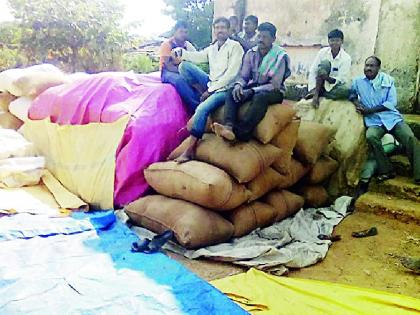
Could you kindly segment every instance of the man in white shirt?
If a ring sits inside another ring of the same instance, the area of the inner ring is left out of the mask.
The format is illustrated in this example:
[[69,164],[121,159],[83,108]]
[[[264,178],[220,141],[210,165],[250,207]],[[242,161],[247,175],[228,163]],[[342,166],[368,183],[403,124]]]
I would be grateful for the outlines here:
[[350,79],[351,59],[350,55],[346,53],[342,47],[344,36],[341,30],[335,29],[328,34],[328,40],[329,46],[320,50],[311,67],[308,79],[308,95],[304,98],[308,99],[313,98],[312,104],[315,108],[319,108],[319,97],[323,96],[324,97],[335,100],[342,99],[347,99],[349,95],[350,83]]
[[[213,24],[214,32],[217,39],[215,43],[201,51],[195,52],[177,48],[173,52],[174,56],[184,61],[179,66],[179,72],[186,82],[201,92],[200,104],[197,108],[195,113],[191,130],[190,144],[188,148],[176,161],[180,163],[188,161],[194,158],[196,146],[198,142],[202,137],[205,131],[207,120],[210,114],[225,103],[227,89],[230,88],[240,69],[244,52],[241,45],[236,41],[229,39],[229,33],[230,23],[228,19],[222,17],[215,20]],[[209,75],[194,64],[207,63],[209,64]]]

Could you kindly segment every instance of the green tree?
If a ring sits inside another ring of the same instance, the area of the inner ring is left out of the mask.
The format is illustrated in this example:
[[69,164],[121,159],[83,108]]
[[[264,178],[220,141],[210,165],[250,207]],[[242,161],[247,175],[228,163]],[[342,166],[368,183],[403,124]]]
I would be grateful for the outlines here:
[[190,38],[194,45],[195,45],[199,48],[203,48],[209,45],[212,39],[212,27],[211,27],[213,18],[214,8],[213,0],[164,0],[167,6],[165,13],[169,15],[176,20],[186,20],[190,25]]
[[121,64],[121,58],[127,35],[121,28],[120,23],[123,16],[123,7],[117,0],[9,0],[9,5],[22,33],[20,44],[30,63],[42,62],[48,59],[53,59],[69,65],[72,71],[80,70],[92,72],[117,69]]
[[20,45],[22,34],[22,32],[18,24],[14,22],[5,22],[0,24],[0,71],[13,67],[19,66],[27,63],[26,57],[22,54]]

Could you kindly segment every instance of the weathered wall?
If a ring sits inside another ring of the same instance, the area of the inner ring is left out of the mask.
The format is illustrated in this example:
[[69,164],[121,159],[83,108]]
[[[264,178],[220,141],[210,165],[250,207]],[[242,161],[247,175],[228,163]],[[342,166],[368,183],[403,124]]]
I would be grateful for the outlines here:
[[[345,34],[344,47],[353,58],[352,76],[362,75],[364,59],[375,52],[383,61],[383,69],[390,72],[396,79],[399,99],[399,107],[405,112],[413,112],[413,105],[410,105],[410,98],[415,95],[415,84],[420,52],[419,44],[420,32],[420,0],[275,0],[245,0],[245,14],[256,14],[261,22],[269,21],[275,24],[279,30],[278,43],[288,46],[291,54],[294,78],[300,80],[304,78],[311,63],[308,57],[313,55],[314,48],[309,46],[316,44],[327,45],[327,34],[330,29],[341,28]],[[235,6],[238,7],[238,0],[215,0],[215,16],[227,16],[233,14]]]
[[[399,99],[399,106],[402,111],[407,112],[414,112],[413,103],[409,101],[415,94],[415,85],[420,55],[420,0],[382,0],[379,23],[379,30],[375,50],[375,54],[382,59],[383,66],[383,70],[388,72],[395,78]],[[416,109],[420,114],[420,108]]]

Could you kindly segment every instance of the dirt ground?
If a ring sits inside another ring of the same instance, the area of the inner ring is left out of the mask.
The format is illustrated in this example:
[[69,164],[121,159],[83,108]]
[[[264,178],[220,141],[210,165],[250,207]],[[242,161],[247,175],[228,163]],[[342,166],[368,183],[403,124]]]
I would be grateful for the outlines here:
[[[400,263],[398,257],[406,255],[420,257],[420,226],[413,223],[403,223],[397,220],[368,213],[355,213],[344,220],[336,229],[336,234],[342,235],[342,240],[334,243],[331,247],[325,260],[313,266],[298,270],[292,270],[287,276],[328,281],[408,295],[413,297],[420,298],[420,276],[406,270]],[[215,262],[207,260],[189,260],[173,253],[169,255],[182,263],[191,270],[208,281],[243,272],[245,269],[231,264]],[[377,236],[360,239],[351,238],[351,232],[365,229],[376,225],[378,232]]]

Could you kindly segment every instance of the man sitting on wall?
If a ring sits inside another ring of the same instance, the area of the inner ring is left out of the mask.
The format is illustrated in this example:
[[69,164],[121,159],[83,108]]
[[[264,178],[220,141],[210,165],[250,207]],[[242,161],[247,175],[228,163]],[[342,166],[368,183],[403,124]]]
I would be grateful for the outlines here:
[[395,177],[392,165],[384,150],[381,140],[386,133],[392,134],[401,145],[405,151],[409,159],[413,169],[414,182],[420,185],[420,145],[418,141],[409,126],[405,123],[401,114],[397,109],[397,95],[394,80],[390,75],[380,72],[381,64],[381,60],[375,56],[371,56],[366,59],[364,69],[365,75],[353,80],[349,98],[356,106],[357,111],[363,115],[365,124],[367,129],[366,134],[366,139],[369,145],[370,153],[377,162],[377,166],[378,180],[382,181],[388,179]]
[[[276,36],[276,28],[273,24],[265,22],[258,27],[258,46],[251,49],[245,55],[240,73],[234,87],[227,92],[225,110],[224,125],[214,123],[213,126],[216,134],[230,141],[237,139],[241,141],[246,141],[250,140],[254,129],[264,117],[269,105],[282,103],[285,90],[284,81],[291,73],[289,68],[290,62],[288,55],[282,48],[274,43]],[[237,116],[239,108],[247,101],[251,101],[251,105],[246,112],[242,120],[238,121]]]
[[188,26],[186,22],[182,21],[178,21],[174,27],[174,36],[163,42],[160,48],[160,61],[161,79],[162,83],[168,83],[174,86],[181,97],[185,105],[187,106],[190,113],[194,113],[194,112],[200,101],[200,96],[198,92],[185,81],[179,73],[178,68],[179,61],[171,56],[172,49],[180,47],[188,51],[196,51],[195,47],[187,40],[188,34]]
[[[208,47],[201,51],[197,52],[187,51],[183,49],[174,49],[173,55],[183,60],[179,67],[179,71],[183,78],[192,86],[199,86],[202,92],[199,105],[196,110],[193,121],[189,146],[186,150],[176,161],[182,163],[190,160],[194,158],[197,144],[205,132],[207,120],[210,114],[225,103],[226,91],[230,86],[239,72],[243,55],[243,49],[239,43],[230,39],[229,36],[230,23],[228,19],[224,18],[219,18],[214,21],[213,26],[217,40]],[[208,75],[195,64],[205,63],[208,62],[209,66],[210,74]]]
[[335,100],[342,99],[347,99],[349,94],[349,88],[351,63],[351,59],[350,55],[346,53],[342,47],[344,36],[341,30],[335,29],[328,34],[328,40],[329,46],[320,50],[311,67],[308,79],[308,88],[309,92],[305,98],[308,99],[313,98],[312,104],[315,108],[319,108],[319,97],[323,96],[324,97]]
[[239,42],[242,46],[245,52],[254,47],[258,44],[257,36],[257,32],[256,31],[258,27],[258,19],[257,17],[253,15],[248,15],[244,20],[243,27],[243,31],[238,33],[237,35],[233,35],[231,38]]

